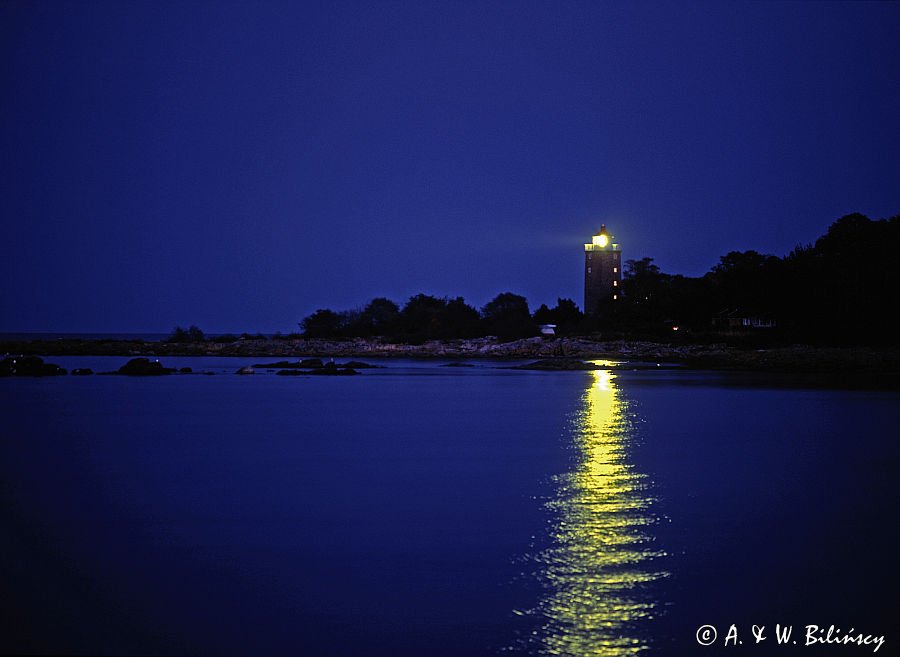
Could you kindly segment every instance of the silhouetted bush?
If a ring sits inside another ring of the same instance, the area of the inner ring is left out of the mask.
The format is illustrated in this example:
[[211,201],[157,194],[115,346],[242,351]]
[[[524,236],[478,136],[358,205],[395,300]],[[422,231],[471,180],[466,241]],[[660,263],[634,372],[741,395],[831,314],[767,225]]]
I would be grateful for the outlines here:
[[195,343],[205,341],[205,336],[202,330],[196,326],[192,325],[188,329],[184,329],[179,326],[175,328],[165,341],[172,343]]

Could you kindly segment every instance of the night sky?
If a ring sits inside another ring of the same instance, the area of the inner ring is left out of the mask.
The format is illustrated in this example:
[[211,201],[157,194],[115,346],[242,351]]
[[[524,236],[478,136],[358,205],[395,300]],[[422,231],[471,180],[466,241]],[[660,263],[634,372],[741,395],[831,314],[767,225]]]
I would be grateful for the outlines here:
[[628,258],[653,257],[663,271],[694,276],[707,272],[727,251],[752,249],[781,256],[821,235],[836,218],[855,211],[877,218],[900,214],[900,3],[774,3],[420,2],[7,2],[0,4],[0,172],[3,223],[0,331],[165,331],[194,323],[208,332],[297,330],[295,323],[318,308],[349,309],[382,295],[401,303],[415,293],[461,296],[478,308],[504,290],[525,295],[533,308],[565,296],[582,303],[583,243],[605,222]]

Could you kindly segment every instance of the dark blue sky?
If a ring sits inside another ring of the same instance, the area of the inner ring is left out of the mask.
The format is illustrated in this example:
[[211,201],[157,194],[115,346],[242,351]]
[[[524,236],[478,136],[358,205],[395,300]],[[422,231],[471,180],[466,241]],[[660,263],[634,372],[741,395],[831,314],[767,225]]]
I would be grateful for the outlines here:
[[900,212],[900,3],[510,3],[38,2],[0,3],[0,171],[3,225],[1,331],[163,331],[193,323],[206,330],[295,330],[297,321],[321,306],[344,310],[385,295],[401,303],[412,294],[461,295],[478,308],[502,290],[524,294],[533,308],[566,296],[582,302],[583,243],[604,222],[622,245],[624,258],[653,257],[666,272],[700,276],[730,250],[754,249],[780,256],[822,234],[834,219],[856,210],[877,219]]

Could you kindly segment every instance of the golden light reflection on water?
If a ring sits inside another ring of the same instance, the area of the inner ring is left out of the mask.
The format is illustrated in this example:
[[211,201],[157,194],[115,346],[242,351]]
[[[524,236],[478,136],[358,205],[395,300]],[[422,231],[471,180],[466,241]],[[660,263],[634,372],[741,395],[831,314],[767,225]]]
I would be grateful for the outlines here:
[[549,591],[537,610],[545,620],[539,632],[540,652],[551,655],[606,656],[636,655],[647,647],[648,622],[659,610],[646,584],[667,575],[653,562],[664,554],[653,549],[650,528],[655,521],[647,478],[629,463],[627,451],[634,434],[611,370],[596,370],[584,396],[583,408],[574,431],[576,462],[571,471],[559,477],[556,495],[548,504],[555,516],[552,532],[552,545],[540,557],[542,578]]

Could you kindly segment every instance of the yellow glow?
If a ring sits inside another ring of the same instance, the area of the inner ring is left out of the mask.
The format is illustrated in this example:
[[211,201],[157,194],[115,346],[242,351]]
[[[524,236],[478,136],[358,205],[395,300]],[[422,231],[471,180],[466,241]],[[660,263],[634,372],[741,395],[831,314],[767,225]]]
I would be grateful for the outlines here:
[[555,515],[553,546],[541,555],[542,576],[550,591],[537,609],[546,620],[540,632],[541,654],[616,657],[639,654],[648,647],[645,640],[636,635],[634,629],[654,616],[657,603],[646,590],[647,584],[669,574],[650,568],[650,562],[664,554],[651,548],[653,538],[646,532],[655,522],[646,476],[636,471],[627,459],[627,449],[633,435],[626,404],[621,398],[611,369],[595,370],[585,394],[575,439],[578,461],[572,470],[559,478],[558,494],[547,506]]
[[592,241],[593,245],[604,247],[608,245],[609,241],[608,236],[604,233],[593,236]]

